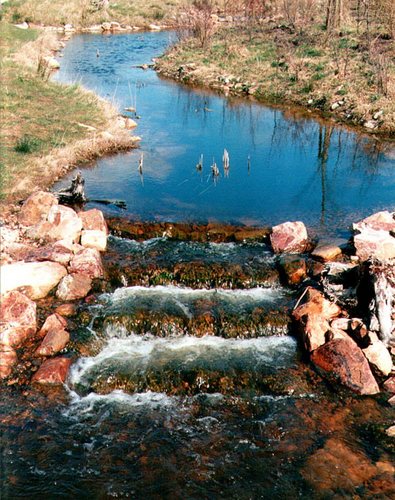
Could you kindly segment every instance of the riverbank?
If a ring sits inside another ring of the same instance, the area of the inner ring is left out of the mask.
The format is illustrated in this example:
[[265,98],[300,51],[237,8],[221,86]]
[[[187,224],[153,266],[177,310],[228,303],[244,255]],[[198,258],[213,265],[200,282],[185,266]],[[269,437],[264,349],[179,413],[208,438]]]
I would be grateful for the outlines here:
[[3,205],[23,199],[36,189],[49,187],[69,170],[80,164],[87,163],[101,156],[136,147],[138,138],[132,136],[129,129],[135,125],[133,121],[122,118],[111,104],[77,85],[62,85],[49,80],[51,74],[59,66],[55,56],[68,40],[48,31],[18,28],[2,21],[0,31],[3,81],[1,98],[3,105],[1,116],[1,128],[3,137],[1,175],[1,197]]
[[257,29],[221,24],[204,48],[194,37],[187,38],[178,43],[156,62],[156,69],[162,75],[190,85],[206,86],[228,95],[249,96],[264,103],[297,105],[309,112],[318,113],[339,122],[359,127],[368,132],[393,138],[395,134],[395,67],[393,63],[394,41],[380,38],[369,44],[355,30],[337,33],[332,39],[328,39],[320,27],[312,26],[302,35],[284,23],[268,18]]
[[71,0],[66,3],[59,0],[45,0],[38,3],[31,0],[26,0],[17,2],[9,1],[2,5],[4,19],[14,23],[21,23],[26,22],[46,26],[71,26],[75,29],[80,30],[89,29],[93,26],[99,26],[105,23],[114,22],[114,26],[121,28],[126,26],[149,30],[150,25],[173,25],[175,13],[181,2],[180,0],[170,0],[163,5],[159,2],[138,0],[131,2],[124,0],[120,0],[116,2],[111,2],[104,0],[95,0],[87,1]]

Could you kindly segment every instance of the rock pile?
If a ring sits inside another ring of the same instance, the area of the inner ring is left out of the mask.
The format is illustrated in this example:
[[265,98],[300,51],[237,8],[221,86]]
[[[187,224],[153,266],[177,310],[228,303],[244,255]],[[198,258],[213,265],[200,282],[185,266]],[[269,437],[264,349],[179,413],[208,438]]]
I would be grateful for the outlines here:
[[[45,321],[41,329],[37,332],[37,317],[35,300],[43,298],[56,289],[56,296],[65,302],[86,297],[92,286],[92,280],[105,276],[100,253],[106,249],[108,232],[107,226],[102,212],[96,209],[78,213],[68,207],[59,205],[57,198],[50,193],[40,191],[31,195],[24,203],[18,215],[18,221],[13,228],[1,228],[1,244],[2,248],[0,274],[1,305],[0,342],[0,378],[7,378],[18,361],[16,350],[30,339],[43,340],[33,355],[39,358],[53,357],[65,348],[70,338],[67,328],[67,320],[58,313],[50,315]],[[33,379],[41,383],[46,382],[51,383],[64,381],[66,369],[72,361],[61,357],[59,362],[54,359],[44,363]],[[65,304],[57,309],[67,311],[69,304]]]
[[[292,314],[304,346],[318,372],[332,382],[339,382],[358,394],[366,395],[380,392],[379,385],[389,376],[383,387],[385,391],[394,394],[393,358],[395,343],[395,216],[389,212],[379,212],[353,225],[354,234],[352,243],[355,249],[355,256],[352,247],[338,242],[331,245],[319,244],[307,259],[313,259],[309,266],[317,269],[315,283],[308,280]],[[272,229],[271,241],[275,252],[301,253],[305,244],[305,233],[298,222],[282,224]],[[289,272],[289,255],[283,256],[278,260],[290,283],[299,283],[304,279],[293,281]],[[304,258],[300,255],[292,255],[293,263]],[[305,263],[300,267],[300,276],[305,275]],[[329,262],[334,260],[341,260],[344,262]],[[325,263],[318,267],[318,261]],[[355,312],[362,317],[354,317]]]

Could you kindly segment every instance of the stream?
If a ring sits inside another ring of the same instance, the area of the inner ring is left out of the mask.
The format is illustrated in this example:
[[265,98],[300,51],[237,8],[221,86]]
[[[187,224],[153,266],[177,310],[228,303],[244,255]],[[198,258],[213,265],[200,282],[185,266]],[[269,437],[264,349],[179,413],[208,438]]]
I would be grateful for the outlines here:
[[[4,388],[0,401],[1,475],[0,498],[64,498],[93,499],[122,498],[265,499],[394,498],[393,470],[394,444],[384,431],[392,424],[393,414],[384,397],[358,397],[346,390],[325,384],[303,358],[287,314],[296,300],[296,292],[284,287],[278,277],[275,258],[264,242],[248,241],[220,243],[170,239],[165,235],[140,241],[112,235],[103,261],[113,274],[111,288],[97,293],[96,301],[82,304],[77,318],[70,321],[71,344],[68,353],[75,356],[66,385],[58,391]],[[169,32],[105,36],[76,34],[66,46],[58,81],[79,82],[117,104],[120,110],[133,104],[137,109],[141,149],[102,160],[83,169],[88,198],[125,199],[127,210],[106,206],[106,214],[133,220],[202,223],[210,222],[269,225],[288,220],[304,220],[312,233],[323,237],[349,235],[349,223],[380,209],[394,209],[395,177],[393,145],[299,115],[295,110],[280,110],[237,99],[228,100],[210,92],[184,87],[159,78],[153,71],[134,68],[161,54],[174,36]],[[225,177],[220,160],[225,147],[230,155],[229,175]],[[220,176],[214,180],[209,169],[213,156],[220,167]],[[195,170],[200,154],[205,154],[202,172]],[[143,173],[137,171],[141,150],[144,154]],[[72,174],[55,185],[55,189],[69,184]]]

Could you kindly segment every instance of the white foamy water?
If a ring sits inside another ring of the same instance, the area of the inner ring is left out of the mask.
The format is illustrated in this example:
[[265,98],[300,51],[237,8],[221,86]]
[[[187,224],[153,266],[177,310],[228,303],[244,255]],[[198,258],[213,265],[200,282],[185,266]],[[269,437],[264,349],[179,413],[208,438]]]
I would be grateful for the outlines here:
[[[210,256],[226,257],[240,254],[246,248],[242,243],[228,242],[222,242],[218,243],[212,242],[204,242],[182,241],[172,240],[165,236],[147,239],[142,241],[138,241],[126,238],[119,237],[111,235],[109,241],[135,252],[143,252],[169,242],[174,247],[174,251],[178,253],[194,251],[197,251],[201,254],[206,254]],[[276,258],[268,249],[267,244],[260,242],[254,242],[248,244],[260,250],[260,256],[267,262],[273,262]]]
[[129,394],[121,390],[115,390],[107,394],[99,394],[92,392],[82,397],[73,390],[69,390],[70,398],[70,402],[67,408],[63,411],[63,415],[78,422],[82,419],[93,417],[101,422],[112,417],[108,409],[116,409],[118,414],[133,412],[134,415],[141,414],[154,417],[158,412],[165,414],[177,412],[183,410],[183,406],[180,398],[173,396],[169,396],[164,393],[149,391],[133,394]]
[[277,287],[264,288],[259,287],[248,289],[229,290],[220,288],[214,289],[196,289],[171,285],[165,286],[160,285],[152,287],[136,286],[119,288],[112,294],[104,294],[100,297],[110,304],[117,304],[131,299],[144,298],[160,299],[161,297],[174,300],[182,303],[200,299],[215,299],[232,303],[246,303],[244,302],[253,303],[271,303],[285,296],[286,292],[283,288]]
[[180,371],[194,369],[203,369],[207,371],[230,371],[236,369],[245,371],[249,370],[254,372],[280,368],[288,366],[294,361],[296,352],[296,341],[290,337],[266,337],[238,340],[209,336],[199,338],[191,336],[159,338],[148,335],[141,336],[133,334],[125,338],[125,332],[121,328],[119,337],[115,336],[116,329],[112,326],[108,342],[103,349],[97,356],[81,358],[72,366],[69,377],[69,383],[71,387],[81,385],[88,388],[98,376],[104,376],[111,379],[119,373],[130,378],[142,377],[148,369],[163,371]]

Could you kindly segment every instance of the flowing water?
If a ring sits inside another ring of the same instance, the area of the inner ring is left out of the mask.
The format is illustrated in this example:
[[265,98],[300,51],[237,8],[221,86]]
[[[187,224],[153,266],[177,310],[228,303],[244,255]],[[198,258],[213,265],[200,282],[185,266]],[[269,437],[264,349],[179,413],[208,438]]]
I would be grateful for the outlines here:
[[[173,240],[165,236],[140,242],[111,236],[104,261],[110,274],[109,289],[97,294],[96,302],[81,305],[78,317],[69,322],[72,340],[68,354],[75,357],[66,385],[57,391],[4,388],[0,402],[1,472],[1,498],[194,498],[198,499],[313,498],[391,498],[395,494],[392,469],[393,441],[384,433],[393,416],[383,397],[362,398],[326,385],[302,358],[287,315],[295,300],[295,292],[281,286],[274,257],[264,242],[217,243]],[[144,136],[142,147],[146,159],[142,177],[137,172],[138,151],[99,161],[95,168],[84,170],[88,195],[93,198],[123,198],[129,205],[125,216],[143,219],[272,223],[291,218],[304,218],[318,234],[343,233],[349,220],[375,209],[391,207],[395,176],[389,146],[325,125],[254,104],[226,100],[206,92],[190,90],[161,80],[152,72],[131,68],[161,53],[169,40],[169,33],[110,36],[75,36],[67,46],[59,79],[80,81],[124,107],[135,101],[140,117],[138,133]],[[202,175],[194,169],[200,152],[219,159],[225,146],[231,154],[230,174],[214,182],[205,163]]]

